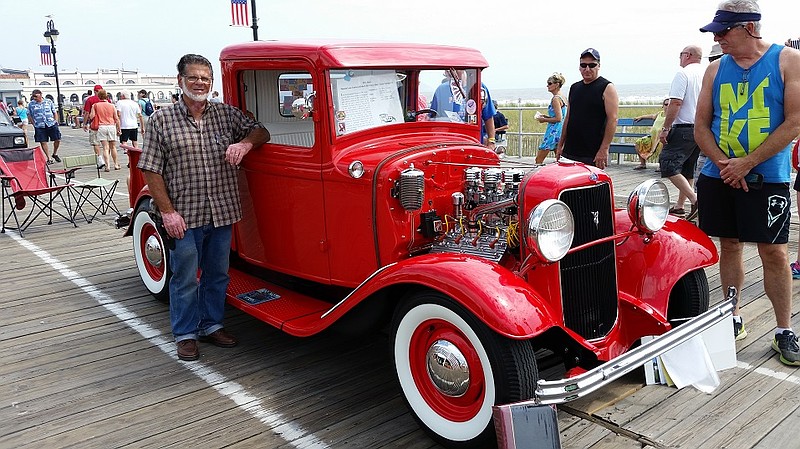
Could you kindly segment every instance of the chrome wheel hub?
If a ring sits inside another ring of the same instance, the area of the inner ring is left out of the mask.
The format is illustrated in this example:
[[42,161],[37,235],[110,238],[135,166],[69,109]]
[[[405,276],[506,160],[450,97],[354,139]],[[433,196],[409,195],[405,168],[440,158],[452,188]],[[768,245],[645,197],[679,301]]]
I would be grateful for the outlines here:
[[453,397],[459,397],[465,394],[469,386],[469,367],[463,354],[453,343],[445,340],[438,340],[428,349],[426,358],[428,374],[433,384],[442,394]]
[[162,266],[163,260],[163,253],[159,239],[156,236],[152,235],[146,239],[145,245],[144,252],[148,262],[152,265],[158,267]]

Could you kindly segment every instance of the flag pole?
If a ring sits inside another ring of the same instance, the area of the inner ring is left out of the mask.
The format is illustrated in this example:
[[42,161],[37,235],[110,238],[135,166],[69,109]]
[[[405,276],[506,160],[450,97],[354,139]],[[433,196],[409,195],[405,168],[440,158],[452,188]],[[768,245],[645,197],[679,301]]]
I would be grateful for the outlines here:
[[256,0],[251,0],[252,8],[252,19],[253,39],[254,41],[258,41],[258,29],[256,13]]

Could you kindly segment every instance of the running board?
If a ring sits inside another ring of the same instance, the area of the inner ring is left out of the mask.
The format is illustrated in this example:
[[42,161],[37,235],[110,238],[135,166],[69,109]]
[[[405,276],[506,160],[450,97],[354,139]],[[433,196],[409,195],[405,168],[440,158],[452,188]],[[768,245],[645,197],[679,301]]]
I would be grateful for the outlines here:
[[511,405],[557,404],[568,402],[587,395],[628,373],[643,366],[647,361],[659,356],[699,334],[725,319],[730,319],[736,303],[736,288],[730,287],[725,301],[713,308],[695,317],[674,329],[596,368],[571,378],[551,381],[539,380],[535,399],[516,403]]

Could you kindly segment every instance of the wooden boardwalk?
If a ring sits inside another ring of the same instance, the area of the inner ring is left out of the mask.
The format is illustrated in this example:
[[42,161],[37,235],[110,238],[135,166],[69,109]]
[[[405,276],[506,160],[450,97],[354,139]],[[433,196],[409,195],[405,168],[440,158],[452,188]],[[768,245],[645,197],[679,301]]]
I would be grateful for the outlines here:
[[[419,429],[403,402],[393,374],[388,337],[382,335],[357,341],[331,333],[305,339],[290,337],[231,308],[225,324],[243,343],[229,350],[202,344],[199,362],[178,362],[169,329],[168,306],[152,299],[141,285],[133,259],[131,238],[124,238],[107,216],[74,229],[70,223],[34,224],[22,239],[13,231],[0,236],[0,286],[0,448],[108,448],[223,447],[246,448],[439,448]],[[748,246],[743,311],[749,336],[737,345],[739,366],[720,373],[722,384],[712,395],[660,386],[643,387],[641,374],[630,375],[603,391],[560,408],[559,423],[563,448],[800,448],[800,371],[781,365],[769,346],[775,319],[764,295],[759,261],[754,248]],[[652,170],[634,171],[632,162],[609,167],[618,197],[623,199],[637,183],[656,175]],[[66,130],[61,154],[80,154],[89,149],[82,131]],[[722,299],[717,267],[708,270],[713,303]],[[792,226],[790,256],[796,253],[797,226]],[[124,181],[126,157],[122,155],[123,170],[108,174]],[[117,203],[124,209],[127,202],[123,184]],[[794,327],[800,329],[795,303]]]

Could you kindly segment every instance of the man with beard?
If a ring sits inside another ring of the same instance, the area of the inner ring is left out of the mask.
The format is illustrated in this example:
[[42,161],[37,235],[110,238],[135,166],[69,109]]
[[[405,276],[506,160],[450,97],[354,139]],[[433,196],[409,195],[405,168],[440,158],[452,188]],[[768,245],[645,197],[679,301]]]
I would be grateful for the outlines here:
[[[204,56],[188,53],[178,61],[178,83],[184,94],[173,107],[158,109],[148,121],[144,147],[138,166],[142,171],[170,239],[169,262],[173,274],[170,280],[170,318],[180,360],[195,360],[199,358],[197,340],[208,341],[219,347],[234,347],[238,341],[223,328],[225,294],[229,279],[228,271],[232,224],[240,220],[242,215],[238,186],[237,167],[248,152],[270,140],[269,132],[259,123],[243,114],[239,109],[223,103],[211,103],[207,99],[213,80],[212,65]],[[202,272],[198,282],[198,269]]]

